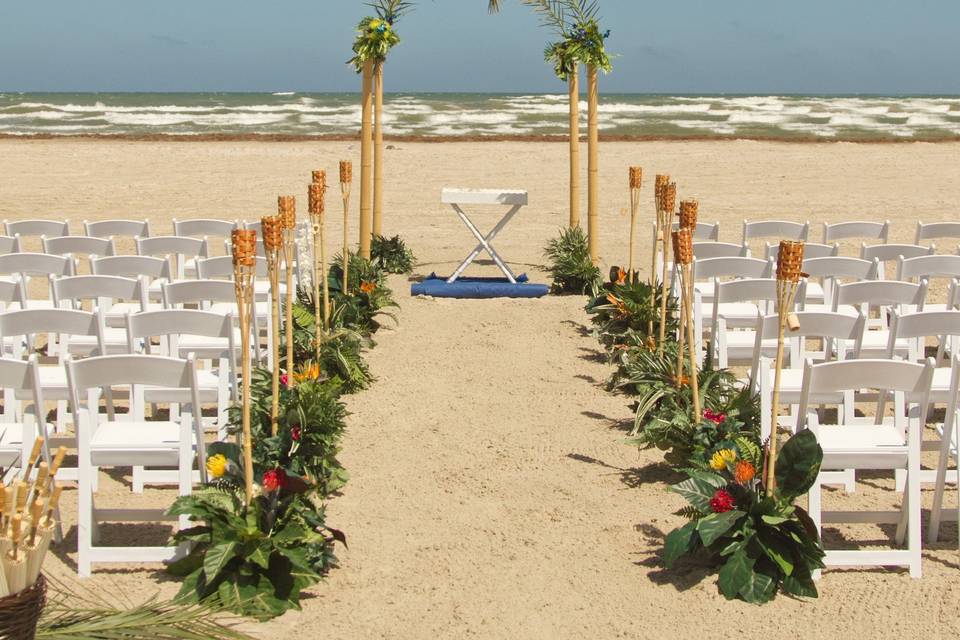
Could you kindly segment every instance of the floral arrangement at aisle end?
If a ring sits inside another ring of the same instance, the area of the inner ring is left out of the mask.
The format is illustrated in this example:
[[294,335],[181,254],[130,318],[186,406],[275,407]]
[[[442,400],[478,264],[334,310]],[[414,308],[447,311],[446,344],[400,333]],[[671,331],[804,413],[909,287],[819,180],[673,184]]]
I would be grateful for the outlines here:
[[[594,327],[594,334],[616,361],[623,356],[628,347],[655,347],[655,338],[659,330],[659,310],[663,291],[660,285],[653,286],[638,279],[631,283],[626,272],[622,268],[614,267],[611,271],[611,280],[591,298],[586,307]],[[677,330],[677,323],[671,312],[676,308],[673,300],[668,300],[668,313],[666,331],[671,334]]]
[[544,255],[551,263],[547,268],[553,280],[552,293],[573,293],[582,295],[586,293],[595,292],[599,287],[602,279],[600,269],[591,261],[587,238],[581,227],[575,227],[561,229],[558,237],[550,240],[544,250]]
[[416,259],[414,253],[406,245],[402,238],[398,235],[389,238],[379,235],[375,235],[372,240],[371,249],[371,261],[381,272],[389,274],[412,274]]

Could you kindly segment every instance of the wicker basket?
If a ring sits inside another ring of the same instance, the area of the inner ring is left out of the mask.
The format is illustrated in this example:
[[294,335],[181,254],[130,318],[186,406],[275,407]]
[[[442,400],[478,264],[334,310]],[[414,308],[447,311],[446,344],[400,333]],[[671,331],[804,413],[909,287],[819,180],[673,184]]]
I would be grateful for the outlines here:
[[0,599],[0,640],[34,640],[37,624],[46,602],[46,586],[44,577],[41,573],[35,584],[15,594]]

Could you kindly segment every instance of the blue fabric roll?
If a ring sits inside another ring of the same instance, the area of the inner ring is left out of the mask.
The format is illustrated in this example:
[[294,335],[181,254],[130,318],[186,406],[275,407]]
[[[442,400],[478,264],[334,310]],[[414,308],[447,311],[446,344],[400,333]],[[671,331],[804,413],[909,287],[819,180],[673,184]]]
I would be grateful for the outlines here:
[[526,274],[520,274],[515,285],[505,278],[462,277],[453,283],[448,284],[444,278],[432,273],[429,277],[411,286],[411,294],[415,296],[422,295],[451,298],[470,298],[477,299],[507,297],[514,298],[537,298],[545,295],[550,291],[547,285],[529,283]]

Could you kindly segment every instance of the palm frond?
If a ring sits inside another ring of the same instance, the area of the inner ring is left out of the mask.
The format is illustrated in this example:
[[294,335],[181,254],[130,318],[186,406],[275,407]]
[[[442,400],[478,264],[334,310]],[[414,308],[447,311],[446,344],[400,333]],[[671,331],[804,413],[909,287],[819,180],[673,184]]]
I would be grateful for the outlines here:
[[543,26],[554,29],[559,34],[564,34],[568,29],[569,24],[567,16],[567,12],[578,2],[575,0],[521,0],[522,3],[532,8],[536,14],[540,16]]
[[500,4],[499,0],[488,0],[488,13],[498,13],[500,9]]
[[375,11],[379,18],[393,24],[400,18],[411,11],[414,7],[415,3],[407,0],[375,0],[367,4]]

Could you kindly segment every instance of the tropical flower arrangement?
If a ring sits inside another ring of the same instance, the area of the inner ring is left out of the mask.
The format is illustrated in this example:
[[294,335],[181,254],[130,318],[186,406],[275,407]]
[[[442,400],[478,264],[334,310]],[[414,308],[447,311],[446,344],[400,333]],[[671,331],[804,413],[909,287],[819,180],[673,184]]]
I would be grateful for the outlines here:
[[[566,68],[570,61],[578,61],[609,73],[612,69],[611,59],[605,48],[605,43],[612,33],[609,29],[601,31],[598,19],[593,15],[581,21],[566,32],[562,41],[548,47],[545,53],[548,59],[555,61],[555,69],[559,77]],[[552,51],[550,47],[556,47],[557,51]]]
[[388,238],[376,234],[372,239],[371,248],[371,261],[380,271],[390,274],[408,274],[412,273],[416,259],[412,251],[406,245],[402,238],[398,235]]
[[371,60],[378,62],[384,61],[392,48],[401,42],[393,28],[392,21],[385,18],[367,16],[362,19],[357,27],[357,34],[352,47],[354,55],[347,63],[354,65],[357,72],[361,71],[365,62]]
[[[652,287],[649,283],[637,280],[631,283],[623,269],[615,268],[611,274],[611,281],[588,302],[586,309],[591,316],[595,335],[604,347],[615,356],[621,355],[626,346],[650,346],[659,331],[661,299],[663,295],[662,286]],[[675,308],[673,301],[668,299],[667,333],[676,331],[677,324],[671,313]]]
[[597,290],[602,280],[600,269],[592,262],[585,232],[578,226],[561,229],[559,236],[550,240],[544,250],[544,255],[550,262],[547,268],[553,280],[552,293],[573,293],[582,295]]

